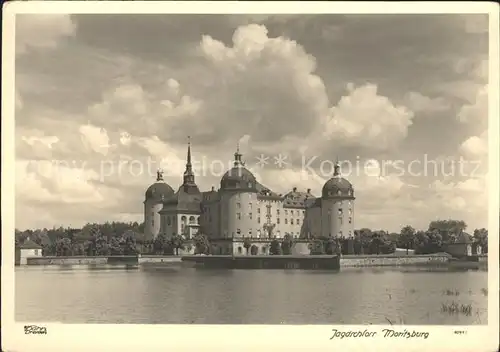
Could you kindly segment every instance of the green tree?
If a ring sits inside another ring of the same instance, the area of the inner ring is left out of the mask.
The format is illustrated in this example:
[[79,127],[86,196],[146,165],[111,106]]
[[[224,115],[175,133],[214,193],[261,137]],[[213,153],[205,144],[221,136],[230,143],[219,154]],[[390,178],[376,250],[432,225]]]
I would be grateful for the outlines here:
[[111,255],[123,255],[123,249],[122,244],[119,237],[115,236],[113,237],[112,237],[109,243],[109,250]]
[[443,242],[448,243],[453,242],[453,239],[458,237],[460,233],[464,232],[467,228],[467,224],[461,220],[453,220],[439,220],[431,221],[427,231],[430,233],[439,233]]
[[123,238],[123,253],[126,255],[137,255],[139,252],[137,248],[136,238],[136,234],[132,230],[128,230],[124,233]]
[[171,240],[170,243],[170,244],[175,251],[175,255],[179,255],[179,250],[184,248],[185,244],[185,240],[183,236],[179,235],[174,235]]
[[159,233],[156,237],[153,243],[153,249],[155,254],[166,254],[170,247],[168,242],[169,242],[166,237],[163,233]]
[[400,237],[399,235],[398,242],[403,246],[405,246],[402,248],[406,248],[406,252],[408,255],[408,250],[413,247],[413,244],[415,240],[415,236],[416,232],[414,228],[410,226],[406,226],[401,229]]
[[379,254],[381,253],[381,249],[385,242],[384,243],[383,234],[380,232],[374,232],[371,239],[370,246],[370,250],[371,254]]
[[92,233],[92,237],[90,241],[90,245],[88,251],[89,255],[98,256],[104,256],[109,255],[109,248],[107,239],[102,233],[99,228],[100,227],[95,226],[94,228],[93,226],[91,233]]
[[474,242],[478,243],[482,248],[483,253],[488,253],[488,230],[484,228],[480,228],[482,229],[475,229],[473,235]]
[[244,247],[246,251],[246,255],[248,255],[249,251],[250,247],[251,249],[252,244],[250,239],[249,238],[245,238],[244,240],[243,247]]
[[361,243],[361,253],[371,253],[370,250],[370,246],[372,242],[372,230],[367,228],[363,228],[359,230],[359,239]]
[[270,255],[281,255],[281,246],[279,241],[275,238],[271,241],[269,251]]
[[[327,240],[323,241],[322,242],[324,249],[324,250],[317,254],[326,254],[330,255],[337,254],[340,249],[339,243],[337,239],[330,236]],[[318,243],[318,247],[320,246]]]
[[286,234],[283,239],[283,240],[281,244],[282,252],[284,255],[291,255],[292,253],[293,242],[293,238],[290,234]]
[[250,249],[251,256],[252,255],[257,255],[258,253],[258,247],[256,245],[252,245]]
[[311,243],[311,255],[320,255],[325,254],[325,245],[323,241],[324,240],[313,238],[312,242]]
[[59,256],[70,256],[73,254],[72,251],[72,246],[71,242],[69,238],[65,237],[66,238],[59,238],[56,242],[56,255]]
[[202,233],[198,233],[198,234],[194,236],[193,241],[194,239],[195,250],[195,254],[210,254],[210,244],[207,236]]

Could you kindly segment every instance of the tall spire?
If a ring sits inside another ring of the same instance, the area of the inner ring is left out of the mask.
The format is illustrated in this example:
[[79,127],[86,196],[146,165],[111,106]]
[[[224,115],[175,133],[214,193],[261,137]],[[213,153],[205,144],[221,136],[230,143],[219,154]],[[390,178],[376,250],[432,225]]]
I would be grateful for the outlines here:
[[234,160],[234,166],[238,166],[242,165],[242,161],[241,158],[242,154],[240,153],[239,142],[239,140],[237,144],[237,149],[234,155],[235,159]]
[[336,177],[340,177],[341,175],[341,171],[340,164],[338,158],[337,156],[334,168],[334,176]]
[[192,168],[191,161],[191,149],[190,136],[188,136],[188,146],[187,157],[187,161],[186,168]]
[[186,168],[184,173],[183,182],[185,184],[194,184],[195,180],[194,175],[192,168],[191,157],[191,149],[190,136],[188,136],[188,146],[187,157]]

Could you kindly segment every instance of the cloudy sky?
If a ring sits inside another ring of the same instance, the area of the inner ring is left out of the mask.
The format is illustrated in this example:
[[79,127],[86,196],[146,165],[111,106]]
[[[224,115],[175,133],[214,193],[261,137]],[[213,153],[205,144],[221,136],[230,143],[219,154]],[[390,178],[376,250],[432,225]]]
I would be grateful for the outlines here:
[[78,226],[88,222],[121,221],[141,221],[145,188],[155,181],[156,167],[163,167],[167,182],[176,190],[181,183],[188,134],[191,138],[198,184],[203,191],[219,185],[220,177],[229,164],[238,142],[246,162],[262,183],[281,194],[295,187],[320,195],[322,186],[332,173],[332,162],[338,157],[356,192],[356,226],[395,231],[407,224],[424,229],[432,219],[464,219],[471,229],[487,226],[487,124],[488,18],[484,15],[46,15],[16,15],[16,227],[22,229],[35,227]]

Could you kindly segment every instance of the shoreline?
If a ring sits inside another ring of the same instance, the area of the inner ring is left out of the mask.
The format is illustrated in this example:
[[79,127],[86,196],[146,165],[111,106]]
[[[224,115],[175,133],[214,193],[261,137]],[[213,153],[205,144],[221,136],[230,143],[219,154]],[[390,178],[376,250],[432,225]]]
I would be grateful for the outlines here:
[[[477,260],[458,260],[448,255],[440,254],[425,255],[346,255],[339,258],[335,256],[314,256],[308,255],[298,256],[288,255],[266,256],[223,256],[219,255],[195,256],[168,256],[156,255],[89,257],[85,256],[51,257],[28,257],[26,264],[14,266],[49,266],[96,265],[122,265],[145,266],[157,265],[192,266],[204,266],[209,263],[208,267],[215,267],[229,270],[236,268],[256,270],[269,269],[283,269],[300,270],[306,268],[313,269],[320,269],[327,268],[331,270],[364,268],[405,267],[419,267],[469,269],[480,269],[488,267],[487,256]],[[278,262],[282,264],[273,264]]]

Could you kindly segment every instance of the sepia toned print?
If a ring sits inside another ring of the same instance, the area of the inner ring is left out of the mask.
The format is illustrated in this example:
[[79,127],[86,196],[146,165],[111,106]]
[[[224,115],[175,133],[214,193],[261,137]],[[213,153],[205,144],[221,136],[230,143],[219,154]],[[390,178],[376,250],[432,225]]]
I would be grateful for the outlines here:
[[110,324],[175,325],[274,326],[328,326],[323,332],[325,343],[344,344],[353,341],[414,341],[425,344],[437,338],[433,326],[452,327],[448,336],[465,339],[469,327],[487,329],[498,322],[488,303],[499,292],[491,284],[491,260],[498,246],[498,229],[491,226],[490,203],[498,194],[488,181],[498,171],[492,167],[489,128],[491,66],[490,19],[488,13],[314,14],[280,14],[96,13],[19,13],[15,14],[14,133],[12,260],[14,300],[13,317],[23,338],[56,338],[51,324]]

